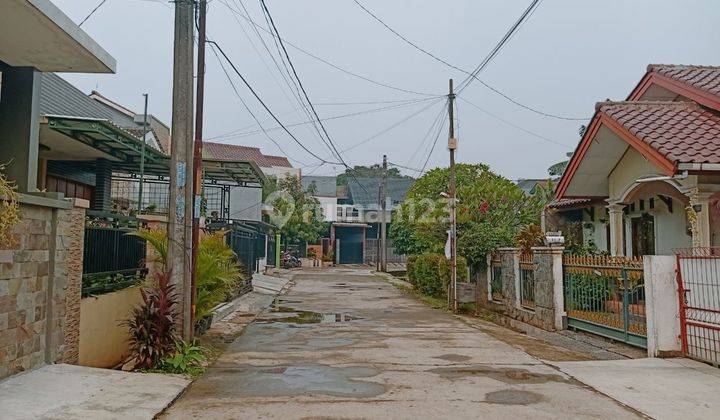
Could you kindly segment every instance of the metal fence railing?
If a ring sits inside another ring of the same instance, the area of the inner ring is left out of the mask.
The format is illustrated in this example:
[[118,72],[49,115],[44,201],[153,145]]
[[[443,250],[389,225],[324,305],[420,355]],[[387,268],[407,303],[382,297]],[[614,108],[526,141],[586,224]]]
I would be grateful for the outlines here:
[[535,306],[535,281],[534,277],[535,265],[533,261],[533,254],[520,254],[519,261],[519,284],[520,288],[519,293],[520,303],[523,308],[534,310]]
[[720,365],[720,247],[696,248],[677,251],[677,277],[679,293],[680,311],[681,337],[683,352],[686,356],[716,365]]
[[82,291],[83,295],[100,294],[122,289],[138,283],[143,279],[147,272],[145,264],[147,245],[144,239],[128,234],[139,229],[142,222],[136,218],[110,213],[88,211],[84,235],[83,274],[83,284]]
[[569,326],[642,347],[646,347],[647,326],[646,322],[643,263],[641,258],[631,258],[600,256],[580,256],[566,255],[563,260],[564,276],[564,294]]

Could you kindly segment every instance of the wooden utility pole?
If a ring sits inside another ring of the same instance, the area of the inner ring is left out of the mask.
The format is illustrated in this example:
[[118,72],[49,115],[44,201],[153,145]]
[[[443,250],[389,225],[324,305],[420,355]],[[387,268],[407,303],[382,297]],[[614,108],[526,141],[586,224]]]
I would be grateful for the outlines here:
[[191,322],[194,327],[195,321],[197,275],[197,262],[199,246],[200,228],[200,213],[202,197],[202,160],[203,138],[204,100],[205,65],[206,27],[207,0],[199,0],[198,5],[198,42],[196,111],[195,128],[195,135],[193,151],[193,182],[194,212],[192,226],[192,254],[191,263],[192,267],[191,296]]
[[449,294],[448,298],[450,299],[453,312],[457,312],[458,308],[457,283],[457,230],[456,209],[457,205],[456,201],[456,182],[455,151],[457,148],[457,139],[455,138],[454,121],[454,105],[455,97],[452,78],[449,81],[448,110],[449,120],[449,135],[448,146],[450,157],[450,208],[451,230],[450,244],[451,262],[451,280]]
[[173,85],[171,162],[170,175],[170,191],[168,225],[168,266],[171,276],[171,281],[179,298],[180,326],[183,340],[190,341],[192,335],[191,308],[191,274],[192,270],[191,261],[192,244],[193,190],[188,178],[193,172],[193,87],[194,47],[193,43],[194,25],[194,0],[175,0],[175,7]]
[[386,244],[387,230],[387,207],[388,183],[387,160],[387,156],[383,154],[383,177],[380,201],[381,209],[380,244],[380,271],[387,272],[387,248]]

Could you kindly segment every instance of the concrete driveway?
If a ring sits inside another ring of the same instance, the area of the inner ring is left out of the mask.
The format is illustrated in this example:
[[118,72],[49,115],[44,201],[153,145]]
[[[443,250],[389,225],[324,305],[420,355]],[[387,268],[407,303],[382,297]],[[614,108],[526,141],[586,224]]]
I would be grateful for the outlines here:
[[636,412],[589,388],[515,346],[511,346],[446,313],[431,309],[398,291],[394,286],[366,271],[336,269],[301,273],[294,278],[296,285],[274,307],[249,326],[212,367],[163,415],[169,418],[345,418],[633,418],[639,417]]

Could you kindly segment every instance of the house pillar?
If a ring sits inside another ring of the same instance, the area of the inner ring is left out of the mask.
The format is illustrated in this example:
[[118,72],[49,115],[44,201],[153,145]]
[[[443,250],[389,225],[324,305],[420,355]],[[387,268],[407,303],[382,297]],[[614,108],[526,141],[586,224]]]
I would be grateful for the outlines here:
[[2,72],[2,100],[0,100],[0,163],[7,163],[6,172],[9,179],[15,181],[19,192],[24,193],[37,192],[38,155],[39,147],[39,105],[42,74],[33,68],[25,67],[10,67],[0,63],[0,72]]
[[712,243],[710,217],[710,197],[715,194],[715,191],[709,191],[699,188],[689,193],[691,207],[689,217],[693,219],[692,224],[692,239],[693,247],[710,247]]
[[99,211],[109,211],[111,208],[112,168],[112,164],[108,159],[96,159],[95,171],[96,179],[96,185],[93,191],[91,209]]
[[609,213],[610,239],[610,252],[612,256],[624,256],[624,229],[623,214],[624,204],[611,204],[607,206]]

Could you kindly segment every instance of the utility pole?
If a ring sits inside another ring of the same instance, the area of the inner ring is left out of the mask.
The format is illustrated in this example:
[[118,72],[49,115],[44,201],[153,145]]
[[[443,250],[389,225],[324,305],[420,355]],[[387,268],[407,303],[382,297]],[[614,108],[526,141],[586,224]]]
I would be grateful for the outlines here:
[[457,148],[457,139],[455,138],[454,119],[454,105],[455,97],[453,85],[453,79],[449,79],[448,109],[449,121],[449,135],[448,146],[450,157],[450,208],[451,230],[450,246],[451,256],[451,280],[449,294],[448,298],[450,299],[453,312],[458,312],[457,275],[457,226],[456,209],[457,205],[456,201],[456,182],[455,151]]
[[144,104],[143,127],[143,135],[142,139],[140,165],[140,174],[138,194],[138,214],[142,213],[143,187],[144,182],[145,162],[147,129],[148,109],[148,93],[143,94],[144,98]]
[[170,270],[171,282],[179,299],[180,326],[183,340],[190,341],[192,336],[191,307],[191,250],[193,207],[193,188],[188,183],[188,174],[192,174],[193,154],[193,85],[194,47],[193,43],[194,25],[194,0],[175,0],[174,51],[173,80],[172,129],[169,212],[168,223],[168,261],[167,265]]
[[[381,271],[381,230],[382,229],[378,228],[376,234],[376,271]],[[378,187],[378,203],[382,202],[383,191],[383,187],[382,182]]]
[[387,209],[387,186],[388,182],[387,161],[387,156],[383,154],[383,176],[381,194],[380,200],[381,208],[380,251],[380,256],[381,264],[380,271],[387,272],[387,249],[386,245],[387,227],[387,217],[386,213]]
[[[203,138],[204,98],[205,68],[206,26],[207,0],[201,0],[197,3],[199,8],[198,25],[198,48],[197,71],[197,96],[194,145],[193,150],[193,181],[194,211],[192,227],[192,261],[191,302],[191,323],[194,327],[195,321],[196,297],[197,293],[196,289],[197,281],[196,276],[200,229],[200,215],[202,196],[202,160]],[[191,334],[195,331],[193,327]]]

